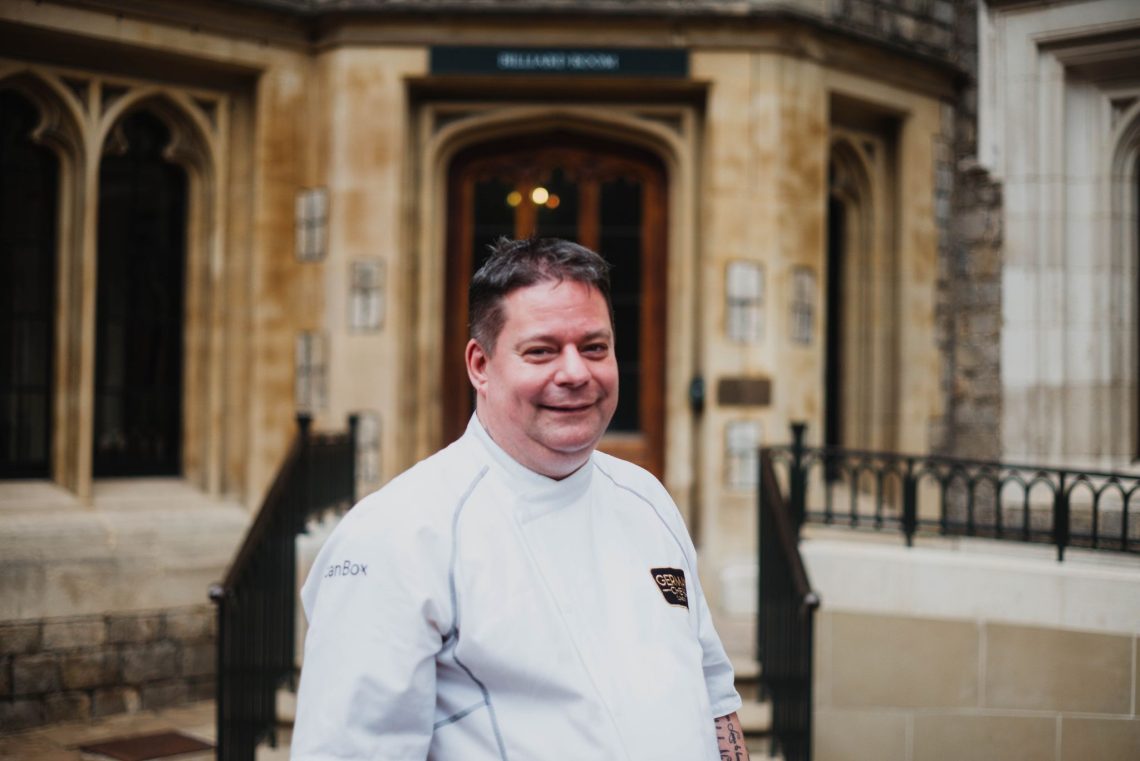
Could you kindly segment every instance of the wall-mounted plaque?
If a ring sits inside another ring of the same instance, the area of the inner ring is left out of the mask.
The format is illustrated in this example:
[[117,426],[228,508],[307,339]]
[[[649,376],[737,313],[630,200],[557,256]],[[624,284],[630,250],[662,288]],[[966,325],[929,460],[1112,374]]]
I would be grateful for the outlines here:
[[770,378],[752,377],[732,377],[719,379],[717,385],[717,401],[720,406],[754,406],[758,407],[767,406],[771,403],[771,382]]
[[749,261],[732,261],[727,264],[725,289],[726,301],[726,333],[730,339],[744,343],[758,343],[763,337],[764,269],[760,263]]
[[297,334],[295,349],[295,402],[297,411],[312,414],[327,407],[327,339],[321,332],[307,331]]
[[675,49],[629,48],[561,48],[466,46],[435,46],[430,49],[430,72],[437,75],[446,74],[475,75],[479,74],[526,75],[655,77],[686,78],[689,73],[688,51]]
[[726,485],[729,489],[740,490],[750,490],[757,488],[758,478],[759,449],[762,433],[761,424],[757,421],[740,421],[728,421],[725,430],[725,443]]
[[328,207],[328,188],[308,188],[298,192],[295,203],[295,227],[296,235],[295,250],[299,261],[319,261],[325,258],[327,245]]
[[796,343],[809,346],[814,341],[814,332],[817,297],[816,278],[815,274],[810,268],[801,266],[793,268],[792,275],[792,296],[790,311],[791,340]]
[[384,262],[379,259],[368,259],[351,262],[349,310],[349,329],[354,332],[374,332],[382,328],[384,316]]
[[356,435],[357,467],[357,494],[369,493],[379,486],[380,476],[380,461],[381,423],[379,413],[374,411],[359,411]]

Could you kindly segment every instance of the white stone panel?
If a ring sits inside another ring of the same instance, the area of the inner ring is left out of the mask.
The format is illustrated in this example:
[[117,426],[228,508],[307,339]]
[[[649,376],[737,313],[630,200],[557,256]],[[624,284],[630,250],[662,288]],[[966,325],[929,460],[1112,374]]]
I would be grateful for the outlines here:
[[1029,267],[1006,265],[1002,287],[1003,324],[1007,330],[1014,325],[1024,327],[1035,322],[1037,297],[1037,279],[1035,271]]
[[1036,331],[1029,325],[1020,323],[1016,324],[1007,323],[1003,330],[1001,340],[1003,382],[1007,388],[1022,388],[1034,385],[1037,379],[1036,364]]
[[1056,327],[1049,327],[1038,330],[1039,341],[1037,345],[1037,360],[1039,371],[1037,380],[1039,384],[1050,386],[1059,386],[1065,382],[1066,364],[1069,360],[1065,354],[1069,348],[1065,341],[1066,337],[1064,328]]
[[1106,557],[1070,549],[1063,564],[1056,561],[1055,548],[978,540],[922,540],[913,548],[883,542],[882,536],[871,540],[853,540],[837,531],[811,529],[813,536],[800,543],[810,582],[827,610],[847,610],[891,615],[984,620],[1109,632],[1140,633],[1140,559],[1118,556]]
[[1039,294],[1037,324],[1039,328],[1051,327],[1056,328],[1064,327],[1068,321],[1065,306],[1065,273],[1057,267],[1039,267],[1038,272]]

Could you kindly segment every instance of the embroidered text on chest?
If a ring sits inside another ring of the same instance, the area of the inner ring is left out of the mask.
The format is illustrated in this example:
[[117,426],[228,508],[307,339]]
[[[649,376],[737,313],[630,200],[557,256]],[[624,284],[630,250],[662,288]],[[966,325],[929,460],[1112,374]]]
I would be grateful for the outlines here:
[[651,568],[651,574],[659,589],[667,602],[672,605],[688,608],[687,593],[684,571],[680,569],[667,568]]

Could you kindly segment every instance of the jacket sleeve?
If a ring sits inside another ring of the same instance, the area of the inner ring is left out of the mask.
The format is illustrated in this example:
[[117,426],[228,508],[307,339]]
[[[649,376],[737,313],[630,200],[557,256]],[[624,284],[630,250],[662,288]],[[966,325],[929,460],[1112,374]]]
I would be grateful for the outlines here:
[[700,578],[694,578],[694,589],[697,602],[697,614],[699,618],[699,637],[703,654],[702,665],[713,719],[728,715],[738,710],[742,704],[742,700],[735,687],[735,678],[733,668],[713,623],[710,610],[700,585]]
[[446,580],[446,541],[426,523],[406,520],[419,507],[415,503],[396,504],[382,492],[365,500],[348,514],[322,548],[301,593],[309,622],[291,751],[294,761],[409,761],[426,758],[432,734],[436,688],[435,658],[450,620]]

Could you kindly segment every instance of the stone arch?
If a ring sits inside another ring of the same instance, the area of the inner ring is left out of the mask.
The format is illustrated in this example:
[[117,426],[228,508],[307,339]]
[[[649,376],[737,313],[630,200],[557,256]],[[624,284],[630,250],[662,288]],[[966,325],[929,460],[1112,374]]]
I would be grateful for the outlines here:
[[136,88],[113,102],[101,116],[98,132],[98,143],[103,151],[116,149],[121,137],[117,130],[131,113],[141,110],[148,111],[160,119],[170,131],[170,140],[164,151],[165,158],[200,176],[203,181],[208,180],[216,165],[216,147],[212,128],[207,118],[192,100],[181,93],[154,88]]
[[121,95],[101,114],[96,132],[101,157],[125,149],[122,125],[133,113],[146,112],[160,120],[170,134],[162,153],[165,160],[183,169],[186,175],[184,331],[183,336],[183,426],[181,440],[182,476],[210,491],[218,489],[218,446],[216,429],[216,410],[221,392],[217,382],[221,357],[218,325],[222,285],[212,273],[219,271],[223,233],[219,199],[223,196],[219,139],[210,121],[190,97],[181,92],[154,87],[136,87]]
[[85,121],[83,105],[78,101],[75,95],[54,76],[28,69],[15,69],[0,72],[0,89],[16,91],[31,101],[40,113],[40,122],[33,131],[32,139],[54,150],[61,159],[75,165],[82,158],[84,141],[83,126]]
[[53,75],[30,68],[14,67],[0,71],[0,90],[14,91],[32,103],[39,114],[39,122],[32,131],[31,139],[51,150],[59,161],[55,273],[56,303],[53,334],[54,346],[53,356],[54,372],[51,433],[51,478],[67,488],[76,489],[80,481],[81,453],[76,446],[76,430],[80,424],[81,367],[83,346],[82,314],[83,290],[84,211],[87,200],[85,173],[87,155],[85,135],[86,121],[83,106],[69,89]]

